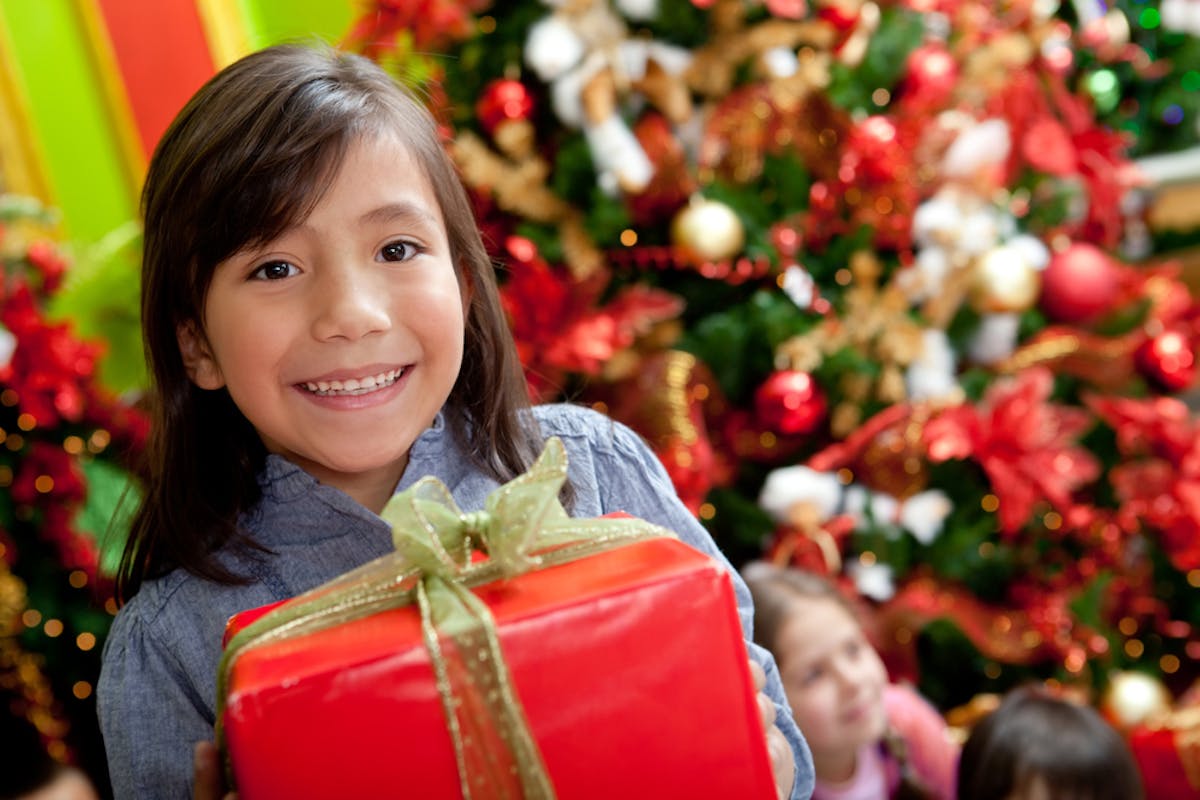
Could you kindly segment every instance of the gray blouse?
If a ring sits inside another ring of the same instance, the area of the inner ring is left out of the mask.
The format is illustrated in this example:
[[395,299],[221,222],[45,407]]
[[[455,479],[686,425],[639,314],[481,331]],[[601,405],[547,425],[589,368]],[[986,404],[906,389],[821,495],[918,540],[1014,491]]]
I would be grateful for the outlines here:
[[[243,586],[219,585],[179,570],[147,582],[118,613],[106,641],[98,690],[98,708],[115,798],[190,798],[192,788],[192,749],[196,741],[213,739],[216,672],[225,622],[232,614],[297,595],[391,550],[391,534],[386,522],[338,490],[321,484],[282,457],[271,455],[260,478],[262,501],[241,520],[254,539],[272,551],[263,557],[226,549],[217,553],[222,565],[253,579]],[[561,437],[568,453],[570,478],[577,492],[573,514],[585,518],[621,510],[676,531],[683,541],[729,565],[709,535],[677,497],[661,463],[637,435],[624,426],[590,410],[570,405],[543,405],[534,410],[544,435]],[[462,510],[479,510],[497,483],[469,465],[439,416],[414,444],[398,492],[431,474],[446,483]],[[809,799],[815,779],[810,751],[793,720],[771,655],[751,642],[751,596],[732,567],[742,624],[750,651],[768,674],[767,692],[777,706],[777,724],[793,746],[797,768],[792,800]]]

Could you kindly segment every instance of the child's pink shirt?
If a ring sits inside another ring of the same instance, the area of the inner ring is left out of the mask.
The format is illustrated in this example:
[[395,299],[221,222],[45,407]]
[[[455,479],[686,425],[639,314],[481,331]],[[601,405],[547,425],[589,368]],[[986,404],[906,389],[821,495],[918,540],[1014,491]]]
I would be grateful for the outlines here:
[[[910,761],[915,772],[939,800],[954,800],[959,747],[949,738],[944,720],[932,706],[907,685],[889,685],[885,690],[884,700],[890,725],[899,733],[906,743]],[[895,792],[900,782],[900,769],[895,760],[878,744],[866,746],[859,752],[855,772],[850,781],[833,786],[817,781],[812,800],[885,800]]]

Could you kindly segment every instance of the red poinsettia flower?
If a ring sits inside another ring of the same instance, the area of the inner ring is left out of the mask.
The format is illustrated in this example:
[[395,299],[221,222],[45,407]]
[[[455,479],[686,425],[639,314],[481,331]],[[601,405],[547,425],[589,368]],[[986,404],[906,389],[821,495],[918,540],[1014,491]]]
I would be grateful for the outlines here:
[[9,363],[0,367],[0,381],[16,392],[22,412],[30,414],[38,426],[52,426],[63,420],[79,422],[89,399],[97,359],[103,350],[100,345],[80,340],[66,323],[49,323],[44,319],[28,286],[20,283],[0,309],[0,323],[16,337],[17,346]]
[[1121,504],[1119,514],[1129,529],[1148,528],[1160,532],[1162,546],[1175,567],[1184,572],[1200,568],[1200,427],[1182,402],[1174,398],[1157,397],[1146,400],[1123,398],[1087,398],[1087,404],[1116,432],[1119,451],[1129,459],[1111,470],[1110,480]]
[[627,348],[654,323],[676,317],[682,309],[682,301],[669,293],[643,286],[632,286],[619,291],[608,303],[601,305],[600,298],[608,283],[608,276],[600,271],[583,280],[575,279],[563,269],[555,269],[539,256],[533,242],[519,237],[510,237],[506,247],[513,264],[510,277],[501,290],[502,301],[511,321],[519,355],[529,380],[531,393],[535,398],[562,387],[556,386],[564,374],[572,372],[594,375],[619,352]]
[[1082,183],[1089,201],[1086,215],[1080,227],[1079,238],[1110,246],[1118,244],[1123,228],[1119,201],[1136,181],[1136,172],[1127,155],[1128,142],[1122,135],[1105,129],[1097,123],[1085,99],[1071,92],[1060,77],[1031,67],[1013,74],[1007,86],[989,102],[989,112],[1006,119],[1018,144],[1010,157],[1009,168],[1015,175],[1024,165],[1058,178],[1075,178]]
[[57,291],[61,284],[68,267],[68,263],[65,258],[61,256],[56,246],[49,241],[35,241],[27,247],[26,257],[30,265],[34,267],[41,276],[43,293],[51,294]]
[[395,49],[397,35],[404,31],[410,36],[414,48],[421,51],[442,50],[456,41],[467,38],[473,30],[473,14],[487,6],[486,0],[375,0],[370,9],[363,13],[343,44],[349,48],[359,50],[374,59]]
[[1098,477],[1099,464],[1089,451],[1073,443],[1093,422],[1085,410],[1048,403],[1054,381],[1049,369],[1035,368],[1020,373],[1013,379],[993,384],[980,405],[963,404],[946,410],[925,425],[923,440],[929,458],[935,462],[966,458],[978,462],[990,479],[992,490],[999,500],[999,523],[1004,534],[1015,534],[1029,518],[1036,503],[1045,500],[1064,512],[1072,506],[1072,491]]

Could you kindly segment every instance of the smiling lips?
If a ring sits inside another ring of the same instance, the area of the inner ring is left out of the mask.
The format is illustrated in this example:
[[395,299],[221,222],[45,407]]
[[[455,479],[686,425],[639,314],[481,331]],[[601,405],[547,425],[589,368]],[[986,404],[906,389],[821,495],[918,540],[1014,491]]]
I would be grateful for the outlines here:
[[299,384],[309,391],[319,396],[354,396],[367,394],[391,386],[404,374],[405,369],[395,369],[364,377],[341,380],[307,382]]

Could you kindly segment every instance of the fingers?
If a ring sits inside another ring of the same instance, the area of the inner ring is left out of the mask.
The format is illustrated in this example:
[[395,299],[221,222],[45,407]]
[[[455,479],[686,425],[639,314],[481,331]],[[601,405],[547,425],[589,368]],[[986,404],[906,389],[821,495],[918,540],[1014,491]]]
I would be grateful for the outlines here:
[[767,746],[779,800],[784,800],[790,796],[795,774],[795,767],[791,747],[786,738],[775,724],[777,710],[773,702],[764,692],[766,685],[766,674],[762,666],[750,658],[750,670],[756,694],[756,699],[765,732]]
[[215,745],[208,741],[203,741],[196,744],[194,750],[194,773],[193,796],[194,800],[220,800],[221,787],[220,783],[219,760]]
[[772,726],[776,718],[776,709],[772,700],[764,694],[766,683],[766,675],[761,665],[752,659],[749,663],[753,683],[756,693],[756,699],[762,721],[765,728]]
[[749,659],[750,670],[755,690],[760,692],[766,687],[766,674],[763,668],[758,662],[753,659]]
[[772,767],[773,775],[779,800],[784,800],[790,796],[795,776],[795,766],[790,745],[780,730],[772,724],[767,729],[766,733],[767,745]]
[[222,795],[222,779],[219,755],[215,744],[210,741],[203,741],[197,743],[194,749],[194,775],[193,800],[236,800],[237,794],[232,792]]
[[769,728],[775,726],[776,714],[776,708],[772,700],[760,691],[756,697],[760,715],[764,728]]

